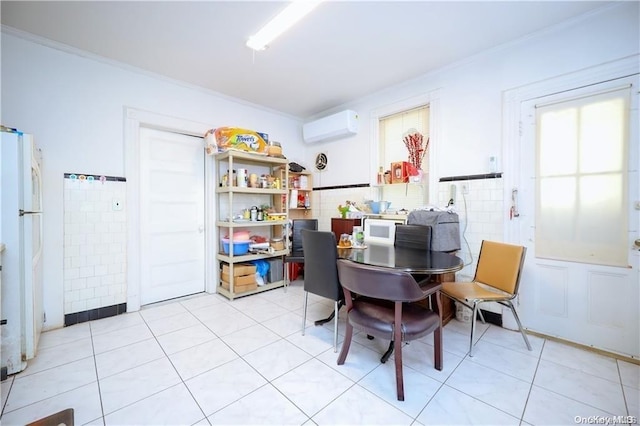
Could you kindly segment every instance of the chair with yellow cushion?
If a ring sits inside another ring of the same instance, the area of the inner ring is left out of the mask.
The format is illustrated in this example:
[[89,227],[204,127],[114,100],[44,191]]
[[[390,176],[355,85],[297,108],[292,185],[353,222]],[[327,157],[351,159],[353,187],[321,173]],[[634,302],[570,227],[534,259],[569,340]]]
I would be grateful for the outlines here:
[[469,355],[473,356],[474,337],[476,325],[476,318],[480,304],[486,302],[496,302],[511,309],[527,347],[531,351],[532,349],[512,301],[517,296],[526,252],[526,247],[503,243],[483,240],[473,282],[443,282],[442,294],[462,304],[472,310],[470,344]]

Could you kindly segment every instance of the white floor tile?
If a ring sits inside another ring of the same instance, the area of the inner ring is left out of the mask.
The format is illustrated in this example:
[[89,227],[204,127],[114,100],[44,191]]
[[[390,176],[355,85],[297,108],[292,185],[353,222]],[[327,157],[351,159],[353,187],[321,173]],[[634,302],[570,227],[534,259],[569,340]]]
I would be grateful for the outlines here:
[[69,343],[81,339],[91,337],[91,332],[89,322],[78,324],[68,327],[53,330],[42,333],[38,345],[38,349],[44,349],[63,344]]
[[[379,363],[390,342],[379,339],[368,340],[365,334],[356,332],[345,365],[337,366],[338,353],[333,352],[333,321],[317,328],[312,321],[327,316],[333,309],[333,301],[312,295],[305,336],[301,335],[303,281],[297,279],[287,291],[280,289],[230,301],[219,295],[201,294],[144,307],[139,311],[42,333],[38,356],[29,362],[27,370],[2,382],[2,425],[25,424],[70,407],[75,409],[75,424],[93,425],[118,424],[301,424],[310,426],[328,424],[519,424],[524,425],[573,424],[575,415],[640,416],[640,366],[529,335],[533,350],[528,352],[520,333],[479,323],[474,357],[468,357],[469,325],[452,320],[444,329],[444,371],[433,368],[433,335],[403,345],[405,402],[397,402],[393,354],[386,364]],[[340,350],[345,328],[344,308],[338,317]]]
[[404,401],[397,401],[397,391],[395,369],[395,363],[390,359],[387,363],[382,364],[361,380],[358,384],[406,414],[414,418],[418,415],[443,384],[428,377],[409,367],[403,367],[404,389]]
[[170,301],[168,302],[144,306],[140,309],[140,314],[144,319],[146,321],[152,321],[156,319],[165,319],[177,314],[184,313],[188,311],[184,306],[179,303],[175,301]]
[[84,359],[68,363],[56,368],[46,370],[33,374],[22,377],[19,373],[15,378],[4,409],[6,411],[11,411],[77,388],[96,381],[97,377],[93,358],[84,358]]
[[118,348],[125,347],[138,342],[152,338],[153,335],[146,324],[142,324],[93,336],[94,352],[97,354]]
[[199,321],[197,324],[182,329],[158,336],[157,339],[165,352],[169,355],[218,338],[211,330],[201,323]]
[[161,358],[165,357],[165,353],[155,339],[151,338],[137,343],[95,355],[98,377],[101,379],[127,370]]
[[525,381],[532,382],[538,363],[538,358],[530,355],[503,347],[487,341],[479,341],[474,350],[474,356],[468,358],[469,360]]
[[309,361],[272,381],[273,385],[307,415],[311,417],[327,405],[354,384],[354,382],[317,360],[313,359]]
[[332,347],[316,357],[321,361],[331,368],[355,382],[357,382],[380,365],[380,354],[371,350],[364,346],[357,343],[352,340],[348,354],[343,365],[338,365],[337,361],[340,354],[341,344],[336,354]]
[[[302,316],[289,312],[266,321],[262,322],[262,325],[279,335],[285,337],[295,333],[301,333],[302,329]],[[309,322],[307,325],[311,325]]]
[[89,357],[93,357],[93,347],[91,338],[84,338],[67,343],[48,348],[40,349],[37,354],[37,356],[28,362],[27,367],[21,374],[22,377],[48,369],[55,368],[68,363]]
[[272,380],[301,365],[311,359],[311,355],[305,352],[286,340],[279,340],[254,351],[244,356],[244,360],[261,374],[268,380]]
[[100,381],[100,388],[104,412],[107,415],[179,383],[180,379],[170,362],[165,357],[122,372],[108,377]]
[[2,415],[2,424],[6,426],[13,425],[23,425],[41,419],[69,408],[73,408],[74,412],[74,423],[80,425],[85,424],[93,420],[102,418],[102,411],[97,381],[65,392],[58,393],[46,399],[34,403],[14,411],[6,412]]
[[631,387],[636,389],[640,389],[640,365],[630,363],[622,360],[617,361],[620,373],[621,380],[623,385]]
[[475,363],[466,358],[447,380],[446,384],[515,417],[521,418],[530,389],[531,384],[487,367]]
[[308,421],[308,417],[271,385],[267,384],[248,395],[215,413],[208,418],[211,424],[238,425],[300,425]]
[[190,311],[194,311],[202,309],[211,308],[214,306],[224,303],[223,299],[220,295],[201,293],[203,294],[196,295],[180,300],[180,304],[188,310]]
[[281,339],[281,337],[279,336],[260,324],[256,324],[229,335],[222,336],[221,339],[240,355],[245,355],[269,344]]
[[189,425],[203,419],[204,415],[191,395],[184,384],[181,383],[159,392],[105,416],[105,424],[108,425],[161,425]]
[[571,368],[579,370],[586,373],[618,383],[620,383],[620,377],[615,359],[557,342],[553,341],[548,341],[545,345],[541,357],[542,360],[550,361]]
[[244,329],[258,324],[255,320],[234,309],[223,315],[218,315],[208,318],[201,319],[204,325],[219,337],[222,337],[230,335]]
[[434,346],[423,343],[420,339],[417,341],[413,341],[403,347],[403,364],[415,370],[440,382],[444,382],[458,366],[464,358],[444,350],[442,371],[435,368],[434,351]]
[[190,312],[186,311],[187,312],[181,312],[166,318],[159,318],[145,321],[155,336],[160,336],[186,328],[200,324],[200,321],[194,316]]
[[238,355],[227,346],[224,342],[219,339],[215,339],[170,355],[169,357],[174,366],[183,380],[187,380],[198,375],[238,358]]
[[265,385],[267,381],[247,364],[246,362],[240,359],[234,360],[186,381],[187,387],[196,400],[198,404],[207,416],[211,415],[230,404],[237,401],[257,389]]
[[620,384],[585,373],[581,371],[548,361],[542,360],[541,361],[533,383],[538,386],[592,406],[616,415],[625,412],[625,406],[622,388]]
[[139,312],[131,312],[89,322],[91,333],[94,336],[105,333],[123,329],[124,328],[132,326],[140,325],[145,322]]
[[416,420],[425,425],[517,425],[520,423],[519,419],[468,395],[464,393],[444,385],[432,399]]
[[576,424],[575,420],[576,416],[611,416],[611,414],[580,402],[536,386],[533,386],[523,418],[526,422],[536,425],[543,425]]
[[636,419],[640,419],[640,390],[628,386],[624,386],[623,388],[627,405],[628,411],[627,415],[636,417]]
[[372,393],[357,385],[355,385],[341,395],[315,415],[311,420],[318,425],[333,425],[337,424],[350,425],[408,425],[412,424],[413,418],[387,403]]
[[483,334],[481,340],[490,342],[492,343],[530,356],[539,357],[543,347],[545,340],[536,336],[530,335],[527,336],[532,348],[530,352],[520,332],[506,329],[493,325],[492,325]]
[[316,356],[330,348],[333,350],[334,343],[333,342],[334,336],[332,332],[322,327],[311,326],[306,328],[304,337],[301,333],[295,333],[286,337],[287,340],[311,355]]

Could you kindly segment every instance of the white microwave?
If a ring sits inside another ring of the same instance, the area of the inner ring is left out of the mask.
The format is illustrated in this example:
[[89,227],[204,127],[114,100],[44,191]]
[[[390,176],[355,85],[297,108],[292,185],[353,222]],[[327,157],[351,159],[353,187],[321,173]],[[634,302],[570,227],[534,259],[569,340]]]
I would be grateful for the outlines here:
[[397,223],[405,223],[404,219],[395,220],[391,219],[380,219],[366,218],[364,221],[364,236],[365,244],[369,243],[393,245],[395,241],[395,228]]

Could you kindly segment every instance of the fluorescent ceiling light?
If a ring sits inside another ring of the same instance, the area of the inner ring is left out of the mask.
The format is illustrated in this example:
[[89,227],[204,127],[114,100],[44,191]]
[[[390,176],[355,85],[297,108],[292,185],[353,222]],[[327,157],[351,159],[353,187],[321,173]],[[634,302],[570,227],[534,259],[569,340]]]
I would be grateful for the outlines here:
[[246,44],[249,47],[257,51],[264,50],[268,44],[314,9],[322,0],[295,0],[276,16],[260,30],[254,35],[250,37]]

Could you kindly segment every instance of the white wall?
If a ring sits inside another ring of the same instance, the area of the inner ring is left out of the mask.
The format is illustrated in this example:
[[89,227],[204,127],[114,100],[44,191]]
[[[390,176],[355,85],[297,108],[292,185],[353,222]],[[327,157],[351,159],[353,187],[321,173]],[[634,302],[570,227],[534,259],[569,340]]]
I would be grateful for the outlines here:
[[[498,155],[498,171],[502,171],[502,95],[506,90],[639,53],[638,33],[640,35],[638,2],[622,2],[616,5],[565,23],[556,27],[476,56],[442,70],[430,73],[401,85],[333,109],[319,116],[347,108],[355,110],[360,115],[360,132],[352,138],[308,146],[306,164],[312,166],[316,152],[329,152],[329,164],[335,170],[344,170],[350,173],[322,174],[321,179],[323,186],[369,182],[374,178],[378,165],[368,162],[370,151],[376,146],[371,133],[369,119],[373,111],[438,89],[442,115],[435,125],[441,125],[440,139],[432,140],[430,144],[437,144],[437,177],[489,173],[488,157]],[[321,180],[314,176],[314,185]],[[431,191],[434,198],[430,201],[435,201],[436,191]]]
[[[506,170],[503,150],[509,143],[503,137],[503,95],[507,90],[639,54],[640,14],[639,2],[622,2],[492,50],[403,84],[338,107],[318,116],[348,108],[357,111],[361,121],[359,134],[349,139],[307,146],[307,165],[313,170],[313,160],[318,152],[327,152],[329,160],[328,169],[342,171],[341,173],[314,173],[314,185],[329,186],[372,182],[379,166],[369,161],[372,150],[376,150],[377,142],[374,138],[370,118],[375,112],[436,91],[440,108],[432,122],[438,129],[437,135],[431,139],[431,149],[437,149],[432,172],[436,181],[443,177],[489,173],[489,156],[498,156],[498,173]],[[460,202],[456,207],[461,215],[461,227],[468,221],[470,252],[463,243],[462,256],[465,260],[476,258],[482,238],[503,239],[502,225],[508,220],[508,198],[494,197],[491,202],[473,205],[466,215]],[[313,211],[320,216],[320,224],[330,224],[330,218],[338,216],[335,198],[318,190],[313,199],[318,201]],[[450,183],[444,182],[430,189],[428,203],[443,207],[446,203]],[[469,202],[482,200],[492,182],[470,182]],[[366,189],[343,190],[342,194],[351,200],[363,201],[357,198],[375,198],[375,191]],[[408,197],[402,205],[394,200],[393,207],[415,208]],[[474,266],[464,270],[467,275],[473,275]],[[502,186],[502,179],[496,185]]]
[[[41,45],[6,33],[2,34],[2,124],[33,133],[44,154],[44,198],[45,222],[44,247],[46,328],[62,325],[63,172],[74,172],[116,176],[124,176],[123,110],[126,106],[217,126],[232,125],[268,132],[272,139],[281,141],[287,157],[311,169],[316,152],[329,153],[329,169],[337,172],[313,176],[314,186],[324,186],[370,182],[379,165],[370,163],[370,150],[375,147],[369,121],[372,112],[403,100],[438,90],[441,108],[436,118],[441,132],[431,143],[437,145],[436,177],[473,174],[488,172],[488,156],[498,155],[499,172],[503,169],[502,96],[505,90],[611,61],[638,53],[639,15],[637,2],[623,2],[617,5],[478,56],[335,109],[352,108],[361,115],[360,133],[353,138],[310,146],[301,145],[300,124],[293,118],[228,99],[214,94]],[[326,220],[337,215],[336,206],[323,206],[321,201],[313,212]],[[433,188],[430,201],[437,204],[438,188]]]
[[208,92],[90,58],[45,46],[12,34],[2,33],[2,124],[34,134],[36,142],[43,152],[44,265],[46,329],[63,326],[63,173],[68,172],[125,177],[124,148],[124,106],[211,125],[211,127],[226,126],[244,127],[269,133],[270,137],[281,142],[289,157],[298,161],[302,159],[301,132],[300,124],[295,118],[233,100]]

